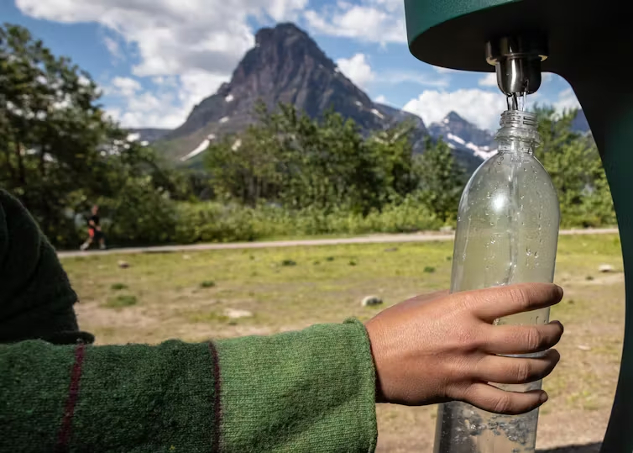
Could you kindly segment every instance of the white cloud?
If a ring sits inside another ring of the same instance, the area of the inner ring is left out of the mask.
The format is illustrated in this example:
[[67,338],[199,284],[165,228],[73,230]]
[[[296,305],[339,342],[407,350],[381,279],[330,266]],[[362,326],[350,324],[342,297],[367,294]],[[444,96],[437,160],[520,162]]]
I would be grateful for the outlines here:
[[124,96],[126,97],[135,95],[141,88],[141,85],[138,81],[131,78],[123,77],[115,77],[110,84],[111,86],[106,88],[106,94],[118,96]]
[[[265,22],[270,18],[276,21],[291,20],[307,6],[308,0],[122,0],[16,0],[16,6],[26,15],[37,18],[67,23],[91,22],[98,23],[117,36],[104,39],[105,44],[113,55],[121,51],[121,42],[131,45],[138,52],[138,62],[131,70],[136,77],[150,77],[166,91],[168,87],[158,81],[177,81],[178,87],[171,87],[171,95],[164,92],[148,94],[135,105],[126,105],[137,110],[130,110],[117,106],[111,110],[126,125],[143,123],[150,126],[147,106],[155,104],[150,96],[168,104],[156,104],[158,118],[161,125],[173,125],[184,121],[188,108],[212,93],[221,82],[229,79],[232,71],[245,52],[254,45],[254,35],[248,22],[254,17]],[[179,120],[174,119],[177,114],[181,115]]]
[[158,95],[147,92],[144,92],[128,99],[123,108],[112,108],[107,110],[111,117],[120,123],[123,127],[134,128],[147,127],[170,128],[177,127],[182,121],[184,111],[166,109],[173,101],[173,97],[168,95]]
[[380,95],[374,99],[375,102],[381,104],[388,104],[388,102],[387,98],[383,95]]
[[312,10],[305,11],[304,16],[312,31],[327,35],[354,38],[364,41],[384,44],[389,43],[406,43],[406,31],[404,19],[404,3],[400,0],[360,0],[356,5],[340,0],[335,7],[324,7],[320,11]]
[[497,87],[498,86],[496,73],[495,72],[491,72],[480,78],[478,82],[479,86],[493,87]]
[[106,35],[103,39],[105,45],[109,52],[115,60],[123,60],[123,54],[119,45],[118,41]]
[[338,59],[336,62],[342,73],[358,86],[362,88],[366,87],[368,83],[374,80],[375,76],[365,54],[359,53],[348,59],[342,58]]
[[496,129],[500,115],[507,108],[505,98],[502,94],[478,89],[462,89],[451,92],[431,90],[425,91],[417,98],[410,101],[404,106],[403,110],[419,115],[428,124],[439,121],[445,117],[449,112],[454,111],[467,120],[482,128],[492,130]]
[[572,109],[580,109],[581,107],[577,98],[575,94],[571,88],[567,88],[558,94],[558,100],[553,104],[557,111],[560,111]]
[[116,77],[109,85],[113,86],[105,91],[108,95],[117,97],[117,106],[108,110],[111,116],[118,121],[125,127],[132,128],[146,127],[175,128],[182,124],[195,105],[218,89],[221,84],[225,81],[224,77],[212,75],[202,71],[193,71],[179,77],[175,80],[171,78],[162,78],[153,81],[158,85],[156,91],[141,91],[141,86],[133,79]]
[[271,4],[268,8],[268,13],[274,20],[278,21],[295,19],[297,12],[302,10],[308,5],[308,0],[272,0]]
[[93,0],[89,2],[82,0],[16,0],[16,4],[23,13],[33,17],[68,23],[85,22],[96,22],[117,33],[128,42],[138,46],[140,61],[134,68],[134,73],[139,76],[177,74],[193,69],[223,74],[231,71],[243,53],[253,45],[253,35],[248,23],[250,17],[268,16],[278,21],[295,17],[297,12],[306,6],[307,0],[157,0],[153,1],[141,0]]

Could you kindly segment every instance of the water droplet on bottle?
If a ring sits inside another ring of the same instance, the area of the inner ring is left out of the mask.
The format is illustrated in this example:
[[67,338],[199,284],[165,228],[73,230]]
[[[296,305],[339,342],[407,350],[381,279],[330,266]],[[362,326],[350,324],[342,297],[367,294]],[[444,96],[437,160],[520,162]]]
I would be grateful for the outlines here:
[[497,165],[500,165],[498,166],[502,165],[502,163],[499,159],[499,161],[497,161]]
[[538,258],[538,252],[534,252],[534,257],[535,259]]
[[527,248],[526,250],[526,254],[527,256],[531,256],[532,254],[532,250],[531,252],[530,248]]

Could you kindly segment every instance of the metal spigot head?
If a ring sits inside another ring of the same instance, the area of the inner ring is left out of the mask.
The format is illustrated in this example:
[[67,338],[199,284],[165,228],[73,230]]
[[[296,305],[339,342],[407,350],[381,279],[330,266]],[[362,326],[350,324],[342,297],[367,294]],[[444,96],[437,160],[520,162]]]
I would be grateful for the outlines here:
[[541,62],[545,60],[548,54],[547,41],[537,36],[517,35],[497,39],[489,41],[486,46],[486,58],[488,63],[496,67],[497,80],[500,90],[509,97],[531,94],[537,91],[541,84]]

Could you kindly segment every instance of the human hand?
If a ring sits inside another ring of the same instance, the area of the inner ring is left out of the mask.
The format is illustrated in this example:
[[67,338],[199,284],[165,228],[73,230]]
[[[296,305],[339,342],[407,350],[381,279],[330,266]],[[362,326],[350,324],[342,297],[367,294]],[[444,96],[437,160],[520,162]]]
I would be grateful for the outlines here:
[[[549,349],[559,341],[563,333],[562,323],[555,321],[545,325],[531,326],[491,325],[497,318],[550,306],[560,302],[564,291],[554,284],[531,283],[458,293],[441,292],[414,298],[385,310],[366,323],[376,369],[377,389],[376,401],[412,405],[425,405],[455,400],[464,401],[487,411],[506,414],[520,414],[534,409],[547,401],[547,394],[541,390],[519,393],[505,391],[488,384],[492,382],[502,384],[518,384],[536,381],[550,375],[560,358],[559,352]],[[523,354],[547,351],[541,358],[500,357],[496,354]]]

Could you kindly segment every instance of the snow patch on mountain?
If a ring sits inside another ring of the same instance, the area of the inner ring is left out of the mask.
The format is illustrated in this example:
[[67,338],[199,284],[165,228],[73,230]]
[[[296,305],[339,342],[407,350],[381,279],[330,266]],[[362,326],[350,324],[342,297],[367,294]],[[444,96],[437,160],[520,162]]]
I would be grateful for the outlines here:
[[445,118],[438,123],[434,123],[429,126],[429,131],[432,137],[436,139],[442,138],[452,149],[459,150],[463,152],[470,153],[477,158],[485,160],[497,153],[493,135],[488,131],[477,128],[474,124],[470,123],[454,112],[450,112]]
[[181,161],[186,161],[192,158],[205,151],[209,146],[212,140],[213,140],[217,137],[213,134],[210,134],[207,138],[200,143],[196,148],[186,155],[180,158]]
[[375,115],[381,119],[383,119],[385,118],[383,114],[381,113],[376,109],[371,109],[371,112]]
[[462,145],[464,145],[467,143],[463,139],[451,133],[448,133],[447,135],[447,139],[450,140],[454,141]]

